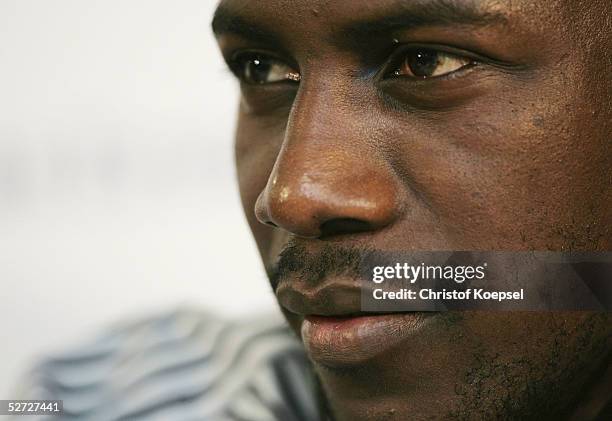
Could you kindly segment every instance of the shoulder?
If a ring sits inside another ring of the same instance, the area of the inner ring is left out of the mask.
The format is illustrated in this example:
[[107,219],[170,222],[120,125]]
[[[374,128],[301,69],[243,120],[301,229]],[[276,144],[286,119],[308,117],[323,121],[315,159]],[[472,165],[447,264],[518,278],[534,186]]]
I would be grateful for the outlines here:
[[300,345],[281,317],[277,315],[259,316],[240,321],[228,321],[204,312],[189,310],[181,310],[115,326],[88,343],[44,360],[31,371],[25,386],[25,399],[63,399],[65,413],[70,419],[131,420],[183,420],[240,420],[316,419],[311,370]]

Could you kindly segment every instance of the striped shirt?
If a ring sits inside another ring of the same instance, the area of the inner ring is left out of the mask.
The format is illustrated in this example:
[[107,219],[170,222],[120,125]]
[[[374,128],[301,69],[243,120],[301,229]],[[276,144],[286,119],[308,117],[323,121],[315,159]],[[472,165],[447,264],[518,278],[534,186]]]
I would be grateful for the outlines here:
[[23,399],[63,400],[64,415],[49,420],[100,421],[136,420],[160,421],[242,421],[311,421],[319,419],[316,399],[314,377],[300,344],[280,316],[255,317],[245,322],[225,321],[204,312],[181,310],[167,315],[117,326],[90,343],[66,353],[43,361],[31,372],[26,384]]

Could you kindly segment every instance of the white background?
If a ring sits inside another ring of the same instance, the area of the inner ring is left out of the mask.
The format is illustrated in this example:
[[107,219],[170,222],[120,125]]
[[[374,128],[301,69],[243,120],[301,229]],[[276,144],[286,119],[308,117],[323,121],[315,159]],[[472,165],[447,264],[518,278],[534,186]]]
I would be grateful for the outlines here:
[[232,134],[238,97],[236,84],[221,60],[209,28],[215,0],[0,0],[0,343],[0,399],[8,399],[21,373],[39,356],[84,340],[117,319],[170,310],[184,304],[209,308],[231,316],[276,308],[238,202],[232,157]]

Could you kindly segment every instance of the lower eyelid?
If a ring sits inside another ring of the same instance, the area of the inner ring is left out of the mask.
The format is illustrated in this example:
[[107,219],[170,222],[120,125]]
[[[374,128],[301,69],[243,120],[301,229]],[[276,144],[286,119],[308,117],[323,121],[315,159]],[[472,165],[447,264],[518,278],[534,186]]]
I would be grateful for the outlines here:
[[377,84],[377,90],[382,100],[396,110],[413,112],[419,110],[448,110],[468,103],[477,97],[486,94],[503,76],[493,68],[485,65],[481,66],[477,63],[443,76],[425,79],[405,78],[398,77],[380,80]]
[[281,81],[273,83],[257,85],[242,84],[241,87],[243,104],[247,107],[248,112],[257,115],[264,115],[272,113],[283,112],[289,109],[296,94],[296,85]]

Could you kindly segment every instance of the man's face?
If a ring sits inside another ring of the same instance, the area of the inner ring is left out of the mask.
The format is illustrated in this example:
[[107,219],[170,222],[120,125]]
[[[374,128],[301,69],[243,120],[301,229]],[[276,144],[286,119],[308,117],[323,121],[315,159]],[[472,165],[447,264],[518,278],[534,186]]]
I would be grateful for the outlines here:
[[247,218],[284,313],[304,342],[337,420],[527,417],[564,411],[610,350],[610,318],[604,314],[470,312],[359,317],[359,304],[352,283],[340,275],[358,250],[610,250],[612,242],[611,64],[612,34],[609,0],[578,2],[571,0],[534,1],[338,0],[222,0],[213,25],[224,56],[241,82],[242,92],[236,138],[236,158],[241,195]]

